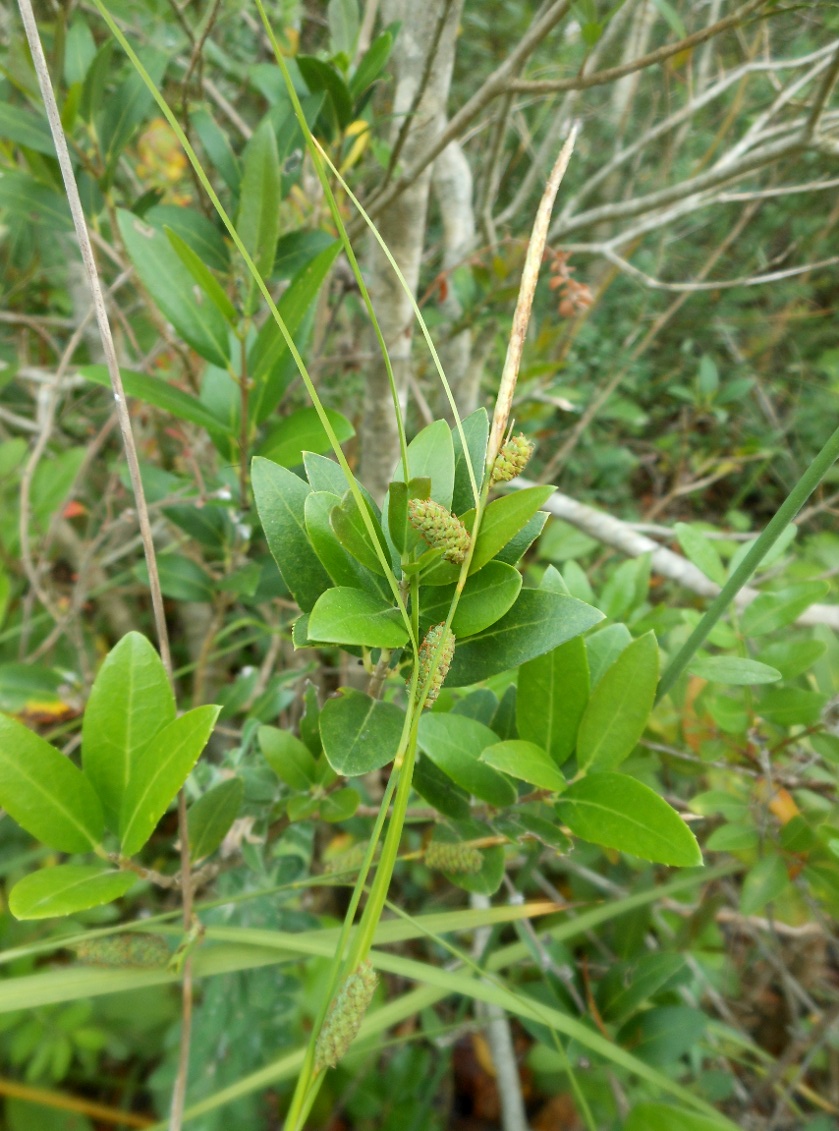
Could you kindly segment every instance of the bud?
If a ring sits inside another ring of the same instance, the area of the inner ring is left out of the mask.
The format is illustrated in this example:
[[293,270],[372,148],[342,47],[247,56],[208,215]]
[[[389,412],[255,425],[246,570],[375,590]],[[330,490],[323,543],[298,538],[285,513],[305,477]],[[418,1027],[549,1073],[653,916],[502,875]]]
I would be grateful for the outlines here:
[[427,846],[425,852],[425,861],[428,867],[432,869],[451,873],[474,874],[481,870],[483,863],[483,858],[479,850],[473,846],[465,843],[449,843],[437,841],[431,841]]
[[522,473],[530,459],[535,445],[527,437],[520,433],[504,443],[496,458],[492,469],[490,485],[493,486],[497,483],[510,481]]
[[436,699],[449,670],[455,649],[455,637],[451,631],[447,629],[443,622],[430,628],[419,649],[418,691],[423,689],[430,675],[431,679],[423,706],[430,708]]
[[126,934],[84,940],[73,947],[79,960],[84,964],[111,967],[130,967],[150,969],[165,967],[170,957],[169,948],[163,938],[150,934],[128,933]]
[[408,504],[408,517],[411,524],[429,546],[443,550],[443,558],[456,564],[463,562],[471,544],[471,537],[463,523],[442,505],[430,499],[409,499]]
[[357,1034],[378,982],[377,976],[370,962],[366,959],[344,982],[332,1002],[317,1041],[315,1051],[315,1071],[334,1066],[343,1058]]

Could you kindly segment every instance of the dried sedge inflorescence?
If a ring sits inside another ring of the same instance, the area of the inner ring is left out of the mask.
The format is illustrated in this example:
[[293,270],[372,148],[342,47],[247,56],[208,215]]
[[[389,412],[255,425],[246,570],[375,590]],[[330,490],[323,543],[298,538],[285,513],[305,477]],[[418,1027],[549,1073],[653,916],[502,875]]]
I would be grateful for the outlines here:
[[462,564],[471,545],[470,534],[462,522],[444,506],[430,499],[409,499],[408,504],[408,516],[410,523],[430,547],[443,550],[443,558],[456,564]]
[[434,870],[458,874],[474,874],[480,871],[484,860],[479,850],[473,846],[465,843],[451,843],[432,841],[425,848],[425,861],[427,866]]
[[170,956],[169,948],[163,938],[154,935],[137,933],[129,933],[121,935],[84,940],[73,947],[77,957],[82,963],[108,967],[129,967],[151,969],[165,968]]
[[492,469],[490,487],[502,482],[507,482],[515,478],[523,472],[532,455],[534,448],[534,443],[520,433],[507,441],[500,450],[496,458]]
[[320,1071],[328,1067],[334,1067],[343,1058],[357,1034],[379,981],[370,961],[364,960],[356,970],[347,977],[333,1000],[317,1041],[315,1051],[315,1070]]
[[430,708],[437,698],[450,667],[454,653],[456,640],[451,630],[447,628],[444,622],[430,628],[419,649],[418,680],[417,687],[421,692],[430,678],[423,706]]

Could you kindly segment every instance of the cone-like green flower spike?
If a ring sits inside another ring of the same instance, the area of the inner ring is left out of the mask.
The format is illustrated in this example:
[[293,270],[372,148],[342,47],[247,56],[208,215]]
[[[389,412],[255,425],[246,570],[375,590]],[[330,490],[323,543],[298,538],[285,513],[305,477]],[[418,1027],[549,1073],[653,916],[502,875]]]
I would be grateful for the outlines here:
[[470,547],[471,539],[468,531],[461,521],[444,506],[430,499],[410,499],[408,503],[408,516],[411,524],[429,546],[443,550],[443,558],[456,564],[462,563]]
[[424,703],[424,707],[431,707],[436,699],[449,670],[455,649],[455,638],[452,632],[446,628],[445,623],[440,623],[429,630],[419,649],[419,664],[418,687],[421,691],[430,675],[431,679]]
[[344,982],[333,1000],[317,1041],[315,1051],[315,1070],[319,1071],[327,1067],[333,1067],[343,1058],[357,1034],[376,987],[378,979],[370,962],[365,960]]
[[463,843],[450,843],[431,841],[425,849],[425,861],[428,867],[432,869],[451,873],[474,874],[481,870],[483,861],[482,855],[478,849],[471,845]]
[[126,934],[83,940],[73,947],[79,960],[86,964],[110,967],[165,968],[170,956],[169,948],[163,938],[150,934],[128,933]]
[[492,469],[491,487],[497,483],[510,481],[522,473],[530,459],[534,449],[534,443],[520,433],[504,443],[498,454]]

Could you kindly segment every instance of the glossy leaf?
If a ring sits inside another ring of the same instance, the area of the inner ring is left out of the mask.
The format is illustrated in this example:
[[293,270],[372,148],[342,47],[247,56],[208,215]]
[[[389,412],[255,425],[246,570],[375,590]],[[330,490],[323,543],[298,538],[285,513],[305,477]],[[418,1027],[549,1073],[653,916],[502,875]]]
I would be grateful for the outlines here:
[[176,709],[174,697],[161,659],[149,641],[138,632],[130,632],[109,653],[96,676],[85,711],[82,729],[82,763],[85,774],[96,790],[101,801],[108,827],[117,832],[121,809],[129,781],[144,751],[157,733],[175,719]]
[[556,765],[562,765],[570,756],[575,746],[578,727],[587,703],[589,694],[589,675],[585,641],[580,637],[576,637],[537,658],[521,665],[518,677],[518,692],[516,700],[516,719],[519,735],[548,751]]
[[688,666],[688,670],[691,674],[710,681],[733,685],[752,685],[775,682],[781,679],[781,672],[761,662],[736,656],[707,656],[694,658]]
[[336,587],[329,589],[320,596],[311,611],[307,630],[309,639],[339,644],[384,648],[399,648],[407,642],[408,635],[403,619],[391,600],[354,588]]
[[633,638],[627,626],[621,623],[606,626],[591,634],[585,640],[587,658],[590,675],[590,683],[592,688],[596,686],[608,668],[616,661],[618,657],[632,642]]
[[481,760],[496,769],[537,787],[559,793],[567,786],[564,778],[547,752],[535,743],[519,739],[502,742],[486,748],[481,755]]
[[489,419],[485,408],[480,408],[462,421],[462,427],[466,442],[466,453],[464,450],[459,431],[453,427],[452,435],[455,458],[455,468],[454,489],[451,507],[455,513],[461,514],[474,507],[476,503],[469,474],[469,466],[471,465],[475,481],[479,492],[483,479],[489,431]]
[[265,459],[255,458],[252,464],[252,486],[259,516],[272,555],[288,588],[303,611],[309,611],[321,593],[330,587],[331,581],[319,560],[307,536],[305,524],[305,502],[312,489],[295,474]]
[[604,617],[600,611],[575,599],[549,592],[524,588],[507,614],[487,629],[458,645],[446,682],[449,687],[464,686],[516,667],[525,662],[550,651],[562,643],[584,632]]
[[436,766],[430,758],[423,755],[418,758],[415,767],[412,786],[420,796],[444,815],[456,820],[468,819],[470,813],[470,794],[456,785],[452,779]]
[[202,291],[197,291],[192,276],[173,249],[164,233],[140,220],[130,212],[120,209],[117,213],[119,229],[127,251],[141,281],[162,313],[172,324],[178,334],[203,357],[225,369],[229,359],[228,329],[226,319]]
[[650,632],[640,637],[627,647],[607,671],[591,694],[579,725],[577,740],[577,760],[581,769],[614,770],[629,756],[642,735],[653,706],[658,679],[659,666],[658,647],[654,634]]
[[[455,471],[455,458],[451,430],[445,421],[438,420],[423,428],[408,445],[408,465],[411,479],[431,478],[431,498],[448,509],[451,509]],[[403,481],[403,470],[400,462],[394,472],[393,481]]]
[[245,786],[240,778],[234,777],[220,783],[202,796],[188,810],[188,833],[190,849],[190,855],[193,860],[200,860],[212,854],[219,847],[240,811]]
[[44,868],[29,875],[15,884],[9,895],[9,909],[18,920],[31,920],[70,915],[111,902],[125,894],[136,882],[137,877],[130,872],[104,871],[99,865],[78,865],[68,864]]
[[221,708],[209,705],[196,708],[170,723],[157,733],[134,769],[124,796],[120,817],[120,829],[122,852],[127,856],[133,855],[142,848],[188,776],[209,738]]
[[[522,576],[514,567],[493,560],[481,572],[468,578],[456,610],[451,628],[458,639],[464,639],[481,632],[496,622],[508,612],[518,596],[522,586]],[[455,594],[455,586],[425,588],[421,590],[420,617],[422,626],[434,624],[445,620]]]
[[101,803],[89,779],[66,757],[27,727],[6,715],[0,715],[0,804],[17,823],[34,837],[52,848],[68,853],[87,852],[99,844],[103,835],[104,823]]
[[359,586],[361,578],[365,572],[370,579],[374,576],[364,569],[339,543],[332,529],[329,517],[333,509],[340,504],[340,497],[327,491],[313,491],[305,498],[304,516],[307,535],[318,557],[335,585]]
[[379,76],[389,57],[393,44],[393,34],[389,31],[385,31],[374,40],[360,61],[350,82],[350,90],[354,98],[358,98]]
[[688,867],[701,865],[702,857],[694,835],[678,814],[650,788],[630,776],[606,772],[592,774],[572,784],[556,802],[557,815],[575,835],[584,840],[658,863]]
[[320,730],[324,752],[331,767],[336,773],[349,777],[364,774],[380,768],[395,758],[404,727],[405,713],[394,704],[372,699],[369,695],[345,688],[338,698],[329,699],[320,712]]
[[[340,505],[330,513],[330,522],[335,535],[342,546],[361,564],[375,573],[385,576],[385,569],[377,553],[358,504],[353,494],[348,489],[343,496]],[[378,517],[372,507],[368,503],[367,511],[379,546],[386,562],[390,560],[390,553]]]
[[514,785],[504,776],[480,760],[483,750],[497,743],[497,735],[486,726],[468,717],[452,714],[425,713],[421,718],[418,733],[419,746],[437,766],[460,787],[479,799],[501,808],[514,803],[517,794]]
[[[297,410],[281,420],[269,433],[260,446],[259,455],[283,466],[292,467],[303,463],[303,452],[317,453],[331,450],[331,444],[316,410],[310,407]],[[327,408],[326,414],[341,445],[356,434],[350,421],[341,413]]]
[[[470,574],[479,570],[510,542],[554,492],[555,488],[546,485],[526,488],[512,492],[490,503],[484,514],[470,567]],[[471,522],[466,525],[471,529]]]
[[264,757],[281,781],[293,789],[303,792],[308,791],[317,780],[315,759],[305,744],[288,731],[271,726],[260,726],[258,733],[258,742]]

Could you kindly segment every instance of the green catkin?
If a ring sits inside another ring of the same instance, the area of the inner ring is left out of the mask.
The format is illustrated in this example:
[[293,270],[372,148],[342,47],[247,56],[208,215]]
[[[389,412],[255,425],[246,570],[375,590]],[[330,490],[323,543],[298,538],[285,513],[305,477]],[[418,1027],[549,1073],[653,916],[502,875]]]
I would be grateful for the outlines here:
[[512,480],[523,472],[534,450],[534,443],[520,433],[504,444],[497,455],[492,469],[490,486]]
[[378,978],[370,962],[366,959],[356,970],[347,977],[332,1002],[317,1041],[315,1051],[315,1071],[320,1071],[328,1067],[335,1067],[346,1053],[358,1032],[377,985]]
[[471,544],[471,537],[463,523],[445,507],[430,499],[415,499],[408,500],[408,518],[413,528],[417,531],[430,547],[443,550],[443,558],[456,564],[463,563]]
[[420,690],[426,685],[426,681],[431,677],[424,703],[425,708],[431,707],[437,698],[450,667],[454,653],[456,640],[452,632],[446,628],[443,622],[432,627],[428,632],[419,649],[418,689]]
[[[324,864],[324,874],[330,875],[358,871],[363,863],[367,850],[367,844],[359,842],[327,860]],[[380,852],[380,846],[376,847],[374,854],[374,860],[378,859]]]
[[78,960],[85,964],[110,967],[165,968],[171,954],[164,938],[154,935],[137,933],[124,934],[85,940],[73,946]]
[[451,843],[436,841],[430,841],[425,850],[425,862],[428,867],[434,870],[462,874],[475,874],[481,870],[483,863],[483,859],[479,850],[473,846],[465,843]]

